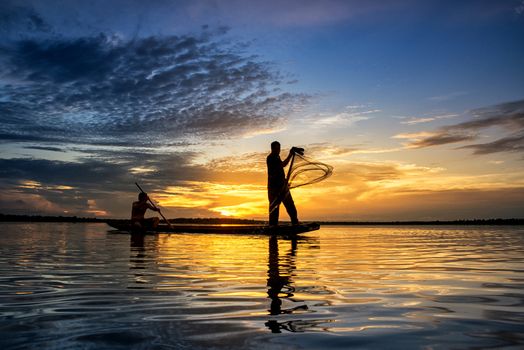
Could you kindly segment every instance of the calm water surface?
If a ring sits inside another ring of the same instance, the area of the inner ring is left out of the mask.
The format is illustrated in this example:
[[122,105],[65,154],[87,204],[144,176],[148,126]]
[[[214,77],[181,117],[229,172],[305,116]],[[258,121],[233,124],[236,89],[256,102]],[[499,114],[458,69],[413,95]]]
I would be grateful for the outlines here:
[[277,349],[417,348],[524,348],[524,227],[325,227],[296,241],[257,236],[175,234],[137,238],[108,232],[106,224],[1,223],[0,228],[0,349],[170,349],[230,348]]

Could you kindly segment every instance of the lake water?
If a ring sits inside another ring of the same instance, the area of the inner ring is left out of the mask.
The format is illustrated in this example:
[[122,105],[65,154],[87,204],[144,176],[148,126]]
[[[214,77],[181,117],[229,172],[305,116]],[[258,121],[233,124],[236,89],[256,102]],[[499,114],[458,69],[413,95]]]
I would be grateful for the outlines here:
[[266,349],[431,348],[524,348],[524,227],[324,227],[296,241],[258,236],[175,234],[132,239],[129,235],[109,233],[106,224],[2,223],[0,227],[0,349]]

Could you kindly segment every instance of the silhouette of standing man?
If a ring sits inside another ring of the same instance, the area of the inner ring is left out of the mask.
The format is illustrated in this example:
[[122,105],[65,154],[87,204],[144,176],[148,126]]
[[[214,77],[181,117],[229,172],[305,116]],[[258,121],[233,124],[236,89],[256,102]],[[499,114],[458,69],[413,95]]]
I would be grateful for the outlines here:
[[295,149],[294,147],[290,150],[289,154],[283,162],[280,157],[281,146],[278,141],[271,142],[271,153],[268,155],[266,160],[268,172],[268,188],[269,210],[269,225],[272,226],[278,225],[280,203],[283,203],[285,207],[293,225],[299,224],[298,223],[297,211],[288,186],[284,171],[284,167],[288,164],[292,157]]

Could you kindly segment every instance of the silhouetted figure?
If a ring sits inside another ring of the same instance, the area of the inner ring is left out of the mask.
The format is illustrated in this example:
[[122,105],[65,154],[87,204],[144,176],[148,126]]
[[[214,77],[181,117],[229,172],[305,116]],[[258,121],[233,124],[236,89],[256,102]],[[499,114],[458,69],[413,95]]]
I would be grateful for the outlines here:
[[154,228],[158,225],[159,221],[159,217],[145,218],[144,219],[145,213],[148,209],[159,212],[159,209],[147,202],[149,198],[146,192],[141,192],[138,196],[138,201],[133,202],[132,206],[131,221],[134,228],[141,230],[150,228]]
[[294,147],[290,150],[289,154],[284,161],[281,160],[280,155],[281,147],[278,141],[271,142],[271,153],[268,155],[266,160],[268,173],[268,188],[269,210],[269,225],[278,225],[279,211],[280,203],[283,203],[291,220],[292,224],[299,224],[296,208],[288,186],[284,171],[284,167],[289,163],[292,158],[296,148]]

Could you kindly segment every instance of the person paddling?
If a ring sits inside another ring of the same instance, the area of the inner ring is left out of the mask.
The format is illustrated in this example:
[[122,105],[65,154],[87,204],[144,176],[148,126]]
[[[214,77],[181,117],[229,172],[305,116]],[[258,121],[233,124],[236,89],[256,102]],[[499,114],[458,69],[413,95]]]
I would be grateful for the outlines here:
[[284,168],[290,161],[296,151],[301,149],[294,147],[290,150],[289,154],[283,162],[280,157],[281,146],[278,141],[271,142],[271,153],[268,155],[266,160],[268,173],[268,188],[269,210],[269,225],[274,226],[278,225],[279,213],[279,207],[281,203],[283,203],[290,218],[293,225],[299,225],[297,210],[289,190],[288,183],[284,172]]
[[136,228],[142,229],[153,228],[157,227],[159,221],[159,217],[144,218],[147,208],[153,211],[160,212],[160,210],[148,202],[149,198],[146,192],[140,192],[138,196],[138,201],[133,202],[132,207],[131,218],[132,226]]

